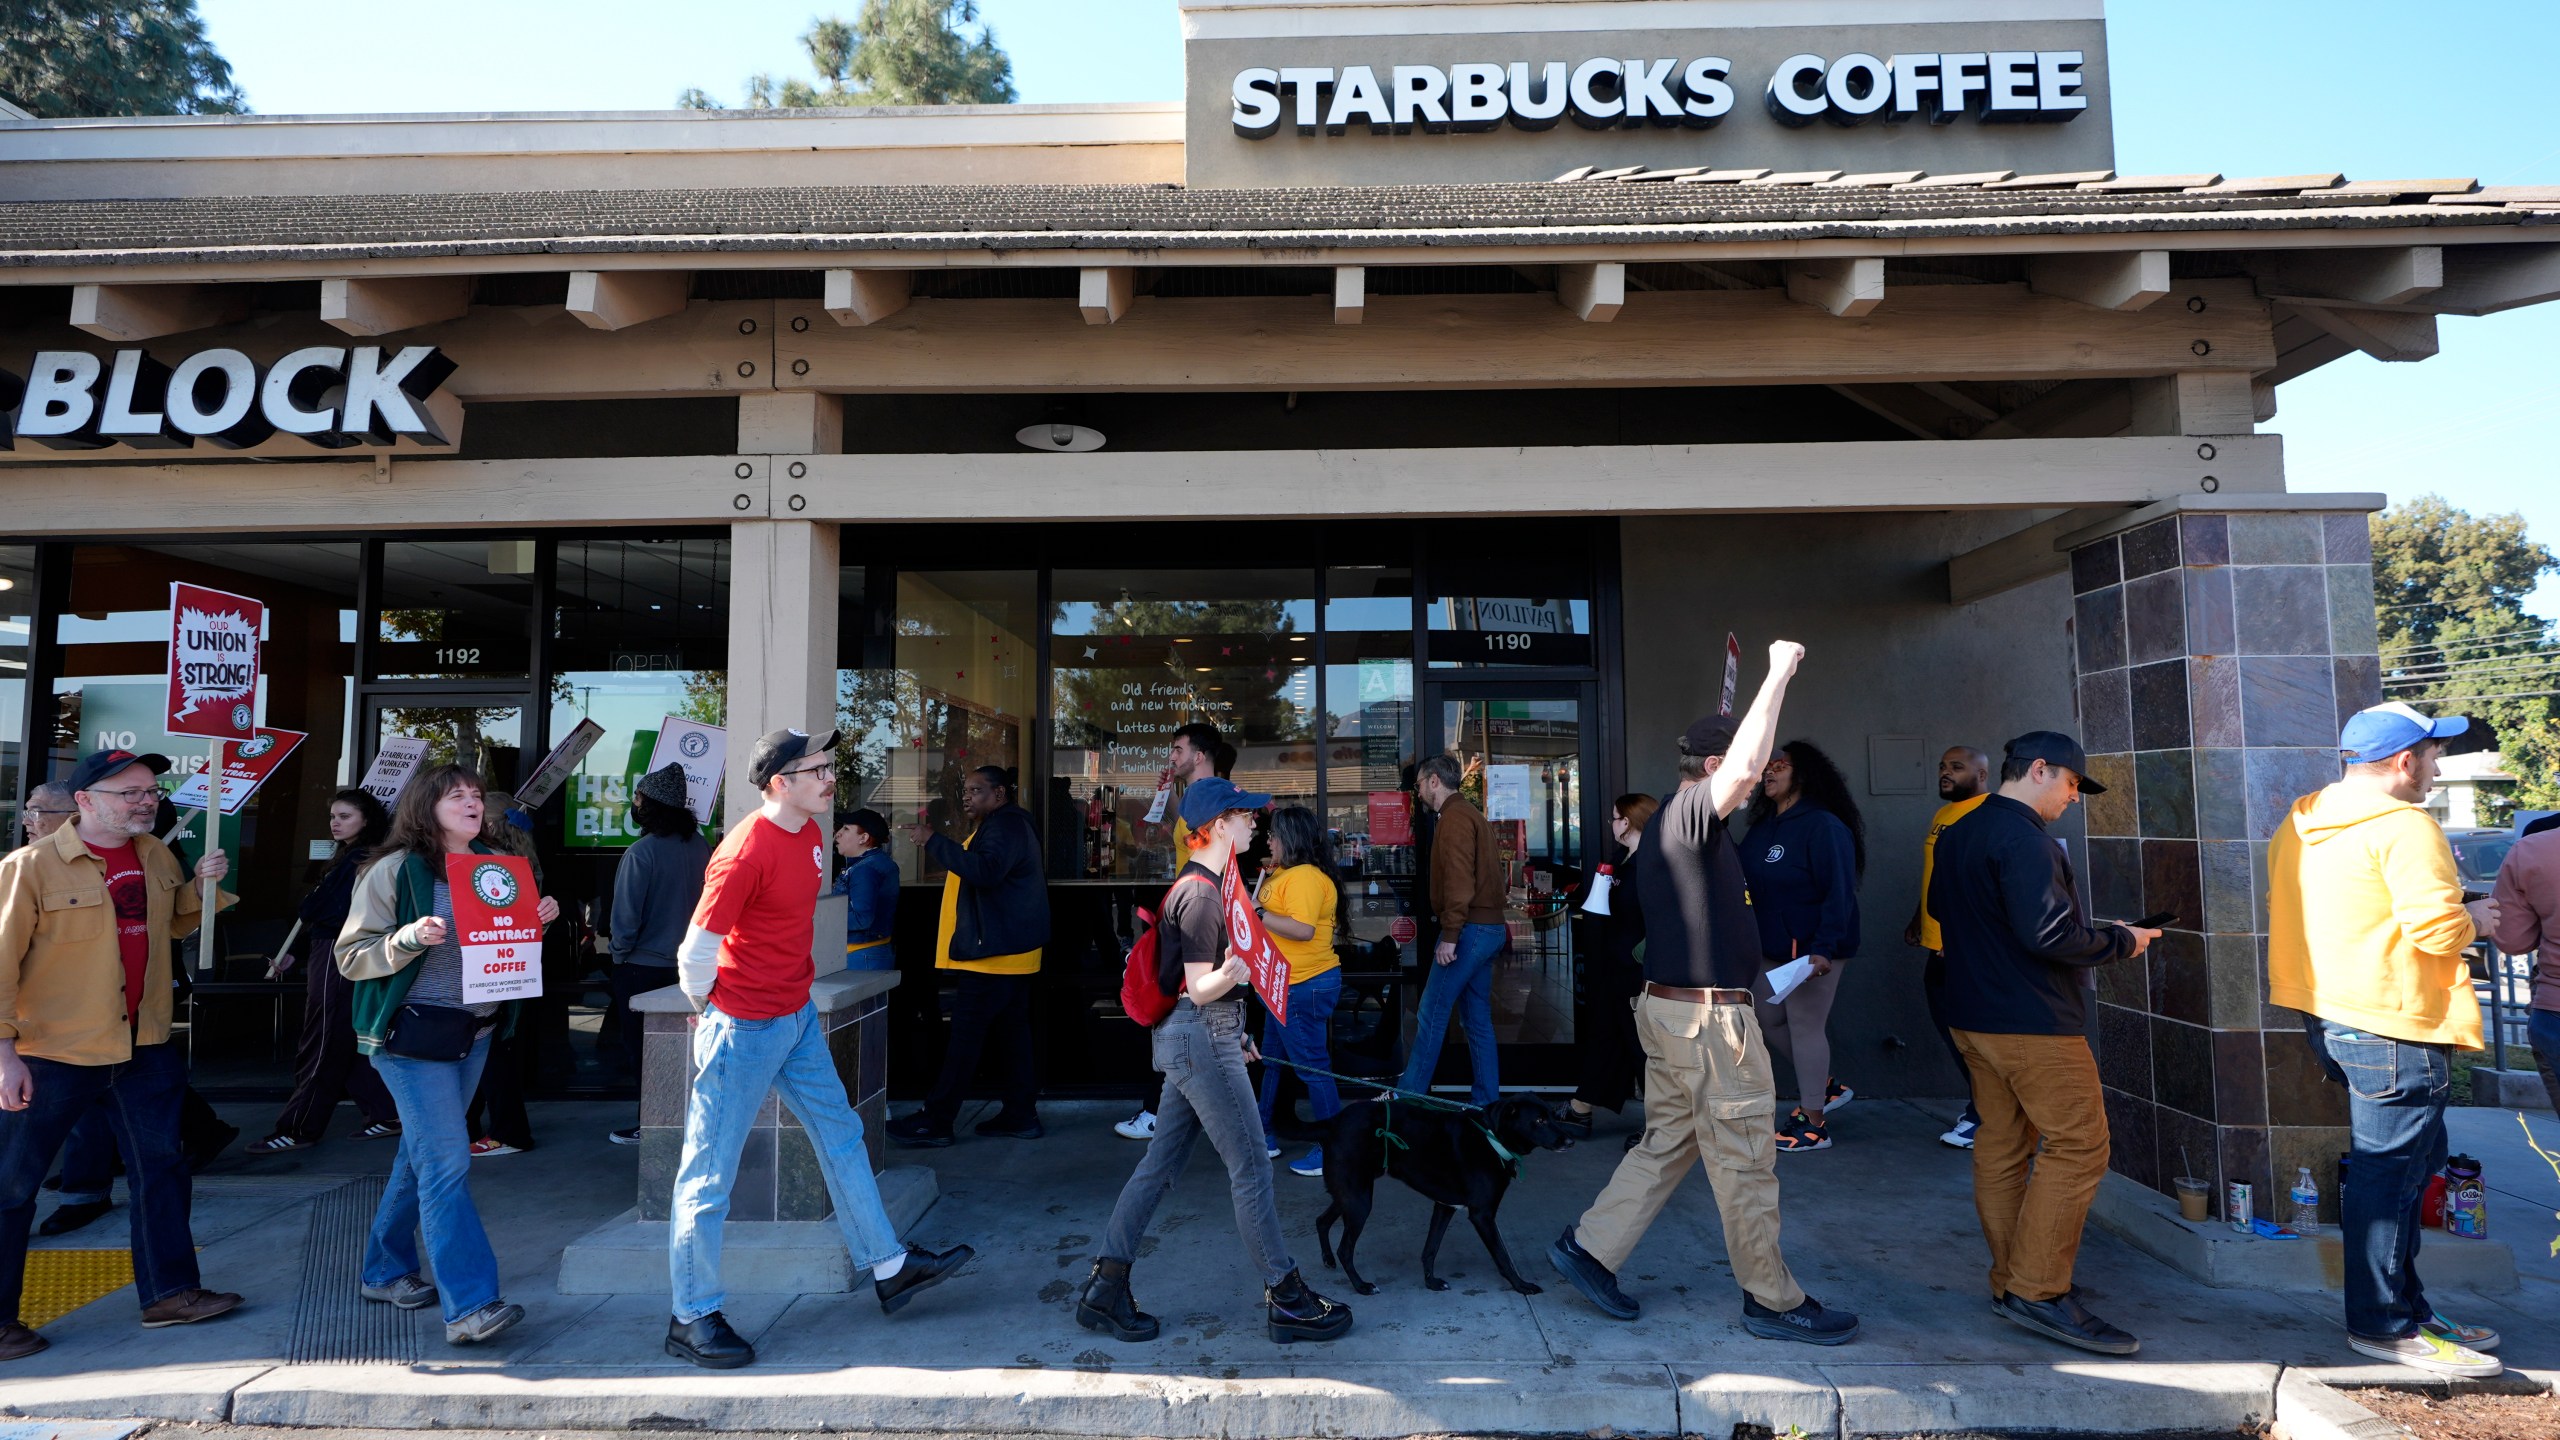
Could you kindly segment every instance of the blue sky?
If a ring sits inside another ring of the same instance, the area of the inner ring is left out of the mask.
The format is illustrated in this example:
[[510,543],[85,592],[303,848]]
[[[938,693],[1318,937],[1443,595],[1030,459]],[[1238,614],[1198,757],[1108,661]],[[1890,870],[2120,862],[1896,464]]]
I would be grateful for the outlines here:
[[[2406,0],[2120,0],[2109,9],[2118,168],[2126,173],[2216,170],[2231,176],[2343,171],[2352,178],[2475,176],[2485,184],[2560,183],[2560,127],[2550,123],[2548,57],[2560,51],[2560,7],[2545,0],[2473,0],[2425,9],[2444,23],[2411,24]],[[447,0],[424,22],[413,6],[328,0],[199,0],[212,36],[260,113],[665,108],[689,84],[735,102],[750,73],[807,74],[796,39],[815,13],[854,13],[860,0]],[[2356,355],[2284,386],[2274,430],[2285,435],[2293,489],[2370,490],[2401,498],[2433,491],[2472,511],[2521,511],[2544,544],[2560,539],[2560,303],[2498,316],[2441,322],[2442,354],[2418,364],[2387,365]],[[1174,0],[981,0],[981,11],[1013,58],[1023,101],[1080,102],[1179,98],[1183,84]],[[2560,618],[2560,580],[2547,580],[2536,598],[2540,613]]]

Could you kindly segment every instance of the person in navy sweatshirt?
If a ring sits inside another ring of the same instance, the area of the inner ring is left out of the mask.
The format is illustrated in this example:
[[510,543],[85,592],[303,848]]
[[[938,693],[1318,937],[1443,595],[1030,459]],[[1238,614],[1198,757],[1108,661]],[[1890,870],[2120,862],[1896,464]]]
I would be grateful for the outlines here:
[[1849,1102],[1855,1092],[1832,1077],[1827,1021],[1846,961],[1857,953],[1860,937],[1857,887],[1865,860],[1864,824],[1840,770],[1823,751],[1801,739],[1787,742],[1771,757],[1750,813],[1751,826],[1739,849],[1767,966],[1809,959],[1813,972],[1778,1003],[1769,1002],[1764,981],[1757,1009],[1761,1028],[1778,1063],[1791,1066],[1797,1083],[1798,1105],[1778,1127],[1777,1146],[1789,1154],[1826,1149],[1831,1144],[1826,1115]]

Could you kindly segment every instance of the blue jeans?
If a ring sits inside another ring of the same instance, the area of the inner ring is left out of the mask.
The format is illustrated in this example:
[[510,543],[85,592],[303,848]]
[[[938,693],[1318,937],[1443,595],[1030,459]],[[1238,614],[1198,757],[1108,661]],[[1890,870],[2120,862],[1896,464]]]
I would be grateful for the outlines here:
[[1151,1033],[1153,1061],[1164,1080],[1154,1135],[1117,1201],[1103,1237],[1101,1257],[1125,1262],[1134,1261],[1153,1213],[1185,1169],[1198,1140],[1205,1134],[1227,1168],[1237,1228],[1266,1285],[1277,1285],[1296,1268],[1283,1238],[1272,1190],[1273,1173],[1261,1132],[1253,1120],[1255,1099],[1243,1056],[1244,1018],[1241,1000],[1222,999],[1200,1009],[1186,997]]
[[881,1200],[858,1116],[848,1100],[813,1002],[792,1014],[765,1020],[737,1019],[710,1005],[696,1021],[691,1049],[697,1070],[689,1095],[683,1151],[672,1201],[669,1256],[675,1319],[688,1323],[723,1309],[726,1297],[720,1279],[722,1238],[731,1187],[747,1137],[768,1093],[778,1092],[806,1131],[818,1158],[851,1259],[863,1271],[903,1253],[904,1248]]
[[409,1060],[383,1051],[372,1057],[374,1068],[391,1095],[403,1128],[398,1149],[367,1243],[361,1272],[364,1285],[381,1286],[422,1271],[418,1235],[422,1230],[445,1321],[449,1324],[499,1298],[498,1263],[468,1188],[471,1136],[464,1116],[488,1059],[492,1037],[483,1031],[461,1061]]
[[2325,1071],[2349,1091],[2351,1146],[2341,1197],[2346,1327],[2351,1334],[2377,1340],[2406,1337],[2432,1314],[2414,1264],[2421,1238],[2421,1202],[2430,1178],[2443,1167],[2449,1151],[2445,1118],[2450,1086],[2450,1047],[2382,1038],[2306,1014],[2303,1026]]
[[848,941],[846,969],[856,971],[882,971],[898,969],[894,943],[883,939],[880,943],[864,945],[861,949],[852,948],[856,942]]
[[1498,1096],[1497,1046],[1493,1030],[1490,1000],[1491,961],[1508,941],[1508,927],[1498,924],[1468,924],[1458,933],[1455,959],[1447,965],[1432,964],[1421,1001],[1412,1054],[1400,1084],[1407,1091],[1427,1092],[1438,1061],[1452,1010],[1456,1011],[1467,1044],[1471,1073],[1470,1098],[1478,1106],[1491,1104]]
[[2560,1012],[2535,1009],[2530,1014],[2528,1040],[2537,1068],[2555,1110],[2560,1112]]
[[160,1044],[134,1047],[129,1061],[103,1066],[72,1065],[34,1056],[25,1057],[34,1094],[25,1110],[0,1112],[0,1323],[19,1318],[30,1229],[40,1182],[77,1123],[94,1115],[102,1118],[126,1163],[132,1257],[138,1298],[144,1306],[201,1284],[190,1227],[191,1187],[179,1137],[186,1067],[172,1045]]
[[[1322,1070],[1331,1069],[1328,1046],[1329,1023],[1340,999],[1341,975],[1338,967],[1288,986],[1288,1022],[1284,1025],[1266,1011],[1260,1048],[1266,1060],[1279,1059]],[[1296,1073],[1305,1085],[1315,1121],[1328,1120],[1342,1109],[1336,1083],[1328,1076],[1299,1069]],[[1271,1138],[1284,1067],[1266,1065],[1261,1081],[1259,1114],[1264,1136]]]
[[61,1181],[57,1194],[60,1204],[103,1203],[111,1199],[117,1148],[114,1134],[101,1106],[76,1122],[63,1145],[58,1173]]

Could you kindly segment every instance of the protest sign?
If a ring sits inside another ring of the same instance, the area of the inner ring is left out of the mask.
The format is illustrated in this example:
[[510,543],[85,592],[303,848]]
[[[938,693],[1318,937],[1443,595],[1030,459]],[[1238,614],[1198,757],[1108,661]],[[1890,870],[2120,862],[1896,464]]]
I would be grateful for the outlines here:
[[1731,715],[1734,709],[1740,669],[1741,649],[1737,636],[1729,631],[1725,643],[1725,659],[1719,708],[1719,715]]
[[171,635],[168,650],[167,731],[216,740],[246,740],[255,733],[254,713],[260,642],[266,616],[263,601],[180,582],[171,584]]
[[1290,966],[1270,938],[1240,878],[1240,866],[1230,862],[1222,877],[1222,895],[1230,956],[1243,959],[1251,972],[1250,984],[1277,1022],[1286,1025]]
[[539,900],[529,860],[522,857],[496,854],[457,854],[446,857],[454,922],[453,941],[462,953],[462,1000],[467,1004],[534,998],[542,994]]
[[606,733],[605,728],[591,719],[581,719],[542,761],[516,794],[518,805],[528,813],[536,812],[581,765],[587,755]]
[[[219,807],[223,815],[237,815],[258,787],[265,782],[306,737],[305,733],[259,726],[254,735],[230,748],[225,760]],[[180,784],[169,797],[174,805],[186,808],[206,808],[213,797],[208,771],[199,771]]]
[[388,810],[394,806],[409,779],[421,765],[429,750],[429,743],[422,738],[404,735],[388,735],[384,737],[360,786]]
[[648,767],[651,772],[671,763],[679,765],[685,775],[687,804],[697,818],[707,824],[712,820],[725,760],[725,730],[671,715],[663,717]]

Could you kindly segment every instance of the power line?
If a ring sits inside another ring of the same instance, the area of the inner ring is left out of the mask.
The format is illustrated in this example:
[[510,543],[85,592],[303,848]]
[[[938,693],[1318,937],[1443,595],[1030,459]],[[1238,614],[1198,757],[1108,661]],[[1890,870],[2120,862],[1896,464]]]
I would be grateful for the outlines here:
[[[2467,648],[2504,643],[2523,643],[2517,637],[2543,637],[2549,632],[2549,621],[2541,624],[2509,630],[2462,636],[2453,639],[2386,647],[2381,647],[2380,654],[2410,653],[2447,648]],[[2544,643],[2538,639],[2531,643]]]

